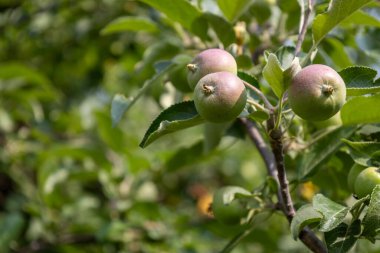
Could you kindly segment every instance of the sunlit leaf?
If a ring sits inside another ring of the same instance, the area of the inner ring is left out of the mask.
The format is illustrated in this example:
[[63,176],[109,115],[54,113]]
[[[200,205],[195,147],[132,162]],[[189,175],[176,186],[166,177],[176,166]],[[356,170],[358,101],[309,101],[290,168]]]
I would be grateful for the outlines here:
[[292,220],[290,227],[291,232],[294,240],[298,240],[297,239],[301,230],[306,226],[310,224],[318,222],[322,219],[322,215],[314,209],[312,205],[310,204],[306,204],[299,208],[296,213]]
[[345,82],[347,90],[347,96],[357,96],[374,93],[380,92],[380,80],[374,80],[377,74],[377,71],[371,68],[364,66],[351,66],[340,71],[339,73]]
[[329,32],[337,25],[342,21],[371,1],[372,0],[331,0],[328,10],[325,13],[317,15],[314,20],[312,27],[314,39],[317,44],[325,37],[328,32]]
[[330,231],[335,228],[341,223],[342,223],[348,213],[349,209],[348,207],[344,206],[341,205],[325,197],[321,194],[318,194],[313,197],[313,208],[320,213],[323,217],[321,220],[319,230],[323,232],[326,232]]
[[262,73],[264,77],[270,86],[277,97],[280,98],[283,94],[285,90],[284,83],[283,74],[283,70],[280,63],[275,54],[271,53],[270,53],[268,57],[267,63],[264,68]]
[[357,25],[362,25],[376,27],[380,27],[380,20],[364,11],[360,10],[353,13],[353,14],[344,20],[343,19],[342,25],[350,25],[348,24]]
[[345,103],[341,110],[341,115],[342,121],[344,125],[350,125],[372,123],[380,123],[380,112],[379,108],[380,102],[380,93],[372,96],[361,96],[355,97],[351,99]]

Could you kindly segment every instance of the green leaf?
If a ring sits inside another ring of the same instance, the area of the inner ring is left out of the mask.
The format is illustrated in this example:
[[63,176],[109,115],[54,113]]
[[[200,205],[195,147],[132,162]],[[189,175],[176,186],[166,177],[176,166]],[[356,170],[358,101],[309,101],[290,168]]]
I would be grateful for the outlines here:
[[316,172],[321,164],[325,161],[334,153],[338,150],[342,143],[341,140],[343,138],[347,138],[352,135],[355,131],[357,127],[340,127],[329,132],[312,145],[306,153],[301,153],[302,157],[298,165],[297,164],[298,177],[301,181],[305,179]]
[[191,28],[191,25],[196,18],[201,14],[199,10],[195,7],[188,1],[184,0],[174,0],[176,1],[168,0],[159,0],[161,1],[153,0],[139,0],[151,6],[155,9],[165,14],[170,19],[179,23],[186,28],[189,29]]
[[347,90],[347,96],[356,96],[373,93],[380,92],[380,81],[374,81],[377,74],[377,71],[371,68],[364,66],[351,66],[340,71],[339,73],[345,82]]
[[207,41],[212,40],[208,34],[208,28],[211,27],[219,39],[223,44],[226,47],[235,42],[236,39],[234,30],[232,25],[228,21],[221,17],[212,13],[207,12],[195,19],[191,26],[191,31],[196,35],[200,37],[203,41]]
[[134,97],[129,97],[127,98],[122,95],[118,94],[113,99],[111,107],[111,117],[114,126],[119,122],[121,118],[136,102],[149,88],[163,78],[166,74],[170,73],[175,70],[180,66],[183,66],[192,60],[190,56],[184,55],[177,55],[172,61],[168,62],[160,62],[164,63],[158,67],[156,66],[158,72],[150,79],[144,82],[143,86]]
[[313,197],[313,208],[320,213],[323,217],[320,223],[320,227],[319,230],[323,232],[327,232],[332,230],[337,227],[340,223],[342,223],[344,219],[349,211],[349,208],[341,205],[325,197],[321,194],[318,194]]
[[144,148],[154,141],[163,136],[167,134],[187,128],[203,123],[204,121],[199,115],[196,109],[193,101],[187,101],[181,103],[175,104],[161,112],[161,113],[153,122],[147,131],[143,139],[140,144],[140,147]]
[[147,18],[139,17],[125,16],[127,17],[120,17],[114,20],[104,27],[101,31],[101,35],[106,35],[114,33],[129,31],[136,31],[155,32],[159,31],[155,23],[148,19]]
[[375,237],[380,233],[380,185],[377,185],[373,190],[367,212],[364,218],[362,223],[364,227],[362,234],[364,236],[368,238],[372,241],[375,241]]
[[285,90],[284,83],[283,74],[283,70],[280,63],[275,54],[271,53],[268,56],[267,63],[264,68],[262,73],[265,79],[268,83],[277,97],[280,98],[283,94]]
[[223,13],[224,15],[229,21],[234,22],[238,18],[246,11],[247,11],[250,6],[253,2],[253,0],[233,0],[235,1],[227,0],[217,0],[217,3],[220,9]]
[[373,159],[374,155],[380,150],[380,142],[353,142],[345,139],[341,140],[346,144],[347,144],[350,150],[350,154],[351,156],[355,161],[357,163],[364,166],[372,166],[379,165],[380,161],[377,161]]
[[294,51],[295,53],[295,47],[291,46],[281,46],[275,53],[275,54],[277,57],[278,61],[279,61],[282,68],[282,69],[286,69],[290,68],[292,64],[295,57]]
[[257,20],[258,24],[262,25],[270,18],[272,13],[271,8],[271,3],[265,0],[257,0],[252,2],[254,3],[250,6],[249,11],[247,15],[253,16],[256,20]]
[[324,56],[326,58],[330,58],[337,67],[341,68],[345,68],[352,65],[353,64],[345,47],[344,41],[341,41],[336,38],[332,37],[327,37],[322,44],[322,49],[321,47],[320,51]]
[[342,23],[342,25],[347,25],[351,24],[356,25],[362,25],[376,27],[380,27],[380,21],[375,17],[361,10],[354,12],[352,15],[345,19]]
[[254,86],[259,89],[260,89],[258,81],[255,77],[247,73],[242,71],[238,71],[238,74],[237,74],[240,79]]
[[128,108],[130,104],[131,100],[125,97],[124,95],[120,94],[116,94],[113,99],[112,101],[111,108],[111,113],[112,123],[113,127],[116,126],[122,117],[125,112]]
[[212,28],[215,32],[219,39],[223,44],[226,47],[235,42],[236,39],[234,30],[232,26],[228,21],[221,17],[213,14],[211,13],[204,13],[203,15],[206,19]]
[[237,63],[238,69],[243,69],[248,70],[252,68],[253,66],[252,57],[246,54],[241,54],[243,55],[238,55],[235,59]]
[[379,108],[380,102],[380,94],[375,94],[377,95],[363,97],[365,96],[354,97],[345,103],[341,110],[341,118],[344,125],[350,125],[372,123],[380,123],[380,112]]
[[328,253],[344,253],[348,252],[358,239],[361,229],[360,220],[356,220],[349,226],[344,223],[339,224],[336,228],[324,234],[325,239],[328,249]]
[[322,215],[318,212],[314,210],[313,206],[310,204],[306,204],[299,208],[296,213],[292,220],[290,227],[291,232],[294,240],[298,240],[297,239],[301,230],[306,226],[312,223],[314,223],[318,222],[322,219]]
[[313,22],[312,28],[314,40],[317,45],[327,34],[329,32],[342,21],[371,1],[372,0],[332,0],[326,13],[320,14],[316,16]]
[[270,116],[268,112],[260,111],[254,111],[252,112],[247,116],[251,119],[258,122],[263,122],[269,119]]

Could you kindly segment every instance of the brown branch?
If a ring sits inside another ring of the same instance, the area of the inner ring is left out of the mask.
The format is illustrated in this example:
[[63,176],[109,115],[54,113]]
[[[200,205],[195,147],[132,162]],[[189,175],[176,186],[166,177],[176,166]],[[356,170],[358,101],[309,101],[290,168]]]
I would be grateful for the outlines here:
[[[289,189],[288,182],[285,169],[283,151],[282,134],[281,129],[274,129],[275,120],[272,116],[267,122],[267,129],[269,133],[272,152],[269,149],[262,136],[258,130],[256,124],[246,119],[241,119],[241,122],[245,125],[248,135],[257,148],[263,159],[266,165],[268,173],[271,176],[279,183],[279,190],[277,193],[278,200],[283,212],[290,224],[295,214],[295,212]],[[300,232],[299,237],[302,242],[313,252],[318,253],[327,253],[327,249],[323,243],[310,229],[306,227]]]
[[[296,56],[300,53],[302,44],[304,40],[306,34],[308,23],[309,18],[313,8],[314,2],[314,0],[308,0],[308,5],[304,13],[301,13],[301,17],[303,16],[303,18],[301,28],[298,37],[295,50],[295,56]],[[301,12],[302,12],[303,8],[301,8]]]
[[267,122],[267,130],[269,134],[271,147],[274,155],[275,161],[277,166],[278,178],[280,188],[280,192],[283,200],[284,201],[283,206],[284,214],[290,223],[295,214],[294,208],[289,189],[289,185],[286,174],[283,155],[283,150],[282,135],[281,128],[274,129],[275,127],[275,120],[273,114]]
[[[256,123],[253,122],[246,119],[247,118],[242,118],[241,121],[244,125],[247,133],[252,142],[253,142],[258,150],[264,161],[268,174],[272,177],[279,183],[278,180],[277,166],[276,165],[274,156],[258,129]],[[279,206],[282,207],[283,203],[282,196],[278,190],[277,195]]]

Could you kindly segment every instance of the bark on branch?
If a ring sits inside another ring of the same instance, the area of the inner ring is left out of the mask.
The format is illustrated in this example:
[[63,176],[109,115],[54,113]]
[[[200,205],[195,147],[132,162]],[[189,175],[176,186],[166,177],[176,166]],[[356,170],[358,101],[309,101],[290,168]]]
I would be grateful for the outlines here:
[[[257,148],[263,159],[266,165],[268,173],[271,176],[279,183],[279,190],[277,194],[278,201],[284,214],[289,222],[291,222],[295,214],[295,212],[289,189],[284,162],[282,135],[281,129],[274,129],[275,121],[273,115],[267,122],[267,130],[269,133],[272,152],[268,147],[262,136],[258,130],[256,124],[246,119],[241,120],[245,127],[248,135]],[[310,229],[306,227],[300,232],[299,237],[302,242],[313,252],[318,253],[327,253],[327,250],[324,244]]]

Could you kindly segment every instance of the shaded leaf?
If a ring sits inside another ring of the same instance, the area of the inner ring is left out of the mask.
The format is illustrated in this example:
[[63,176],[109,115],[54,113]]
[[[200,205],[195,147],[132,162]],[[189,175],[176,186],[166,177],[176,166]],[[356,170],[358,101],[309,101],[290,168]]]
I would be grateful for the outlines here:
[[345,139],[341,140],[346,144],[347,144],[350,150],[350,154],[351,156],[355,161],[357,163],[364,166],[372,166],[378,165],[380,164],[380,160],[378,159],[379,160],[374,159],[376,154],[380,149],[380,142],[353,142]]
[[268,112],[262,111],[255,111],[251,112],[248,116],[249,118],[254,120],[255,121],[259,122],[263,122],[269,119],[270,116]]
[[223,13],[226,18],[230,21],[234,21],[239,17],[246,11],[247,11],[249,7],[253,2],[252,0],[233,0],[235,1],[227,0],[217,0],[217,3],[220,9]]
[[379,108],[380,102],[380,93],[372,96],[365,96],[367,97],[361,96],[355,97],[346,102],[343,106],[341,110],[341,116],[343,124],[346,125],[364,124],[371,123],[380,123],[380,112]]
[[283,69],[288,69],[292,64],[295,57],[295,47],[291,46],[281,46],[275,53],[275,54],[277,57],[278,61],[279,61],[282,68]]
[[345,68],[352,65],[353,63],[347,50],[345,46],[345,42],[337,39],[338,38],[333,37],[329,37],[324,40],[324,41],[321,48],[320,49],[321,54],[323,54],[325,58],[330,58],[337,67],[341,68]]
[[223,18],[219,16],[215,15],[211,13],[204,13],[203,15],[206,19],[212,28],[215,32],[219,39],[223,44],[226,47],[235,42],[236,39],[234,30],[233,29],[232,25]]
[[238,74],[237,74],[239,78],[248,83],[254,86],[259,89],[260,88],[259,85],[258,80],[253,76],[247,73],[242,71],[238,71]]
[[200,11],[188,1],[184,0],[178,0],[174,1],[170,0],[159,0],[161,1],[153,0],[139,0],[151,6],[155,9],[165,14],[170,19],[179,23],[185,27],[185,28],[190,29],[193,22],[200,14]]
[[359,234],[361,229],[360,224],[360,220],[356,220],[349,226],[344,223],[339,224],[336,228],[324,234],[329,253],[343,253],[348,252],[358,239]]
[[290,227],[291,232],[294,240],[298,240],[297,239],[301,230],[306,226],[312,223],[315,223],[320,221],[322,217],[320,213],[315,210],[311,204],[306,204],[299,208],[296,213],[292,220]]
[[193,101],[188,101],[176,104],[175,104],[161,112],[161,113],[153,122],[145,134],[143,139],[140,144],[140,147],[144,148],[157,139],[167,134],[187,128],[203,123],[204,121],[199,115],[196,109]]
[[380,82],[374,82],[374,78],[377,76],[377,71],[368,67],[364,66],[351,66],[340,71],[339,73],[345,82],[347,90],[347,96],[355,96],[373,93],[380,92]]
[[371,1],[372,0],[332,0],[326,13],[320,14],[316,16],[313,22],[312,29],[315,42],[318,44],[326,35],[329,32],[337,25],[342,21]]
[[368,238],[372,241],[375,241],[375,237],[380,233],[380,185],[377,185],[373,190],[372,194],[371,195],[370,203],[368,207],[367,212],[364,218],[362,223],[364,227],[362,234],[364,236]]
[[134,31],[138,32],[141,31],[150,32],[154,32],[158,31],[158,29],[155,23],[148,19],[147,18],[139,17],[125,16],[127,17],[120,17],[112,21],[101,30],[101,35],[106,35],[114,33],[129,31]]
[[318,194],[313,197],[313,208],[320,213],[323,217],[320,223],[320,227],[319,230],[323,232],[327,232],[330,231],[335,228],[341,223],[342,223],[347,214],[349,210],[349,208],[341,205],[325,197],[321,194]]
[[328,159],[331,155],[337,151],[342,144],[341,139],[343,138],[347,138],[352,135],[355,131],[357,127],[341,127],[333,130],[321,138],[315,143],[310,147],[308,151],[302,154],[302,157],[297,167],[299,181],[305,179],[310,175],[314,174],[317,170],[319,165]]

